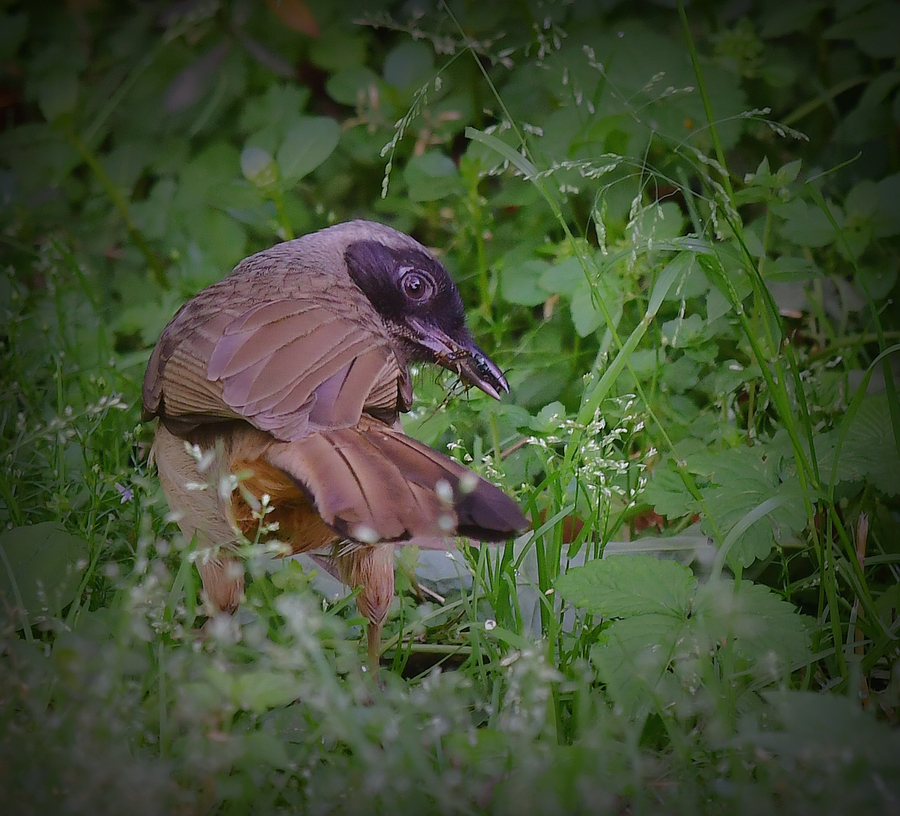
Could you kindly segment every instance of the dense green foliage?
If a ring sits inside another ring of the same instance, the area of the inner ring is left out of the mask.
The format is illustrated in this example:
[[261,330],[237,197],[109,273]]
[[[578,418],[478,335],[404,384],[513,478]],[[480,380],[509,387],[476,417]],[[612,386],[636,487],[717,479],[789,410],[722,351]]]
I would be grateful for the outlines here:
[[[778,2],[678,6],[608,2],[402,3],[220,0],[126,3],[2,4],[0,106],[0,370],[0,558],[0,792],[8,813],[900,813],[898,614],[900,587],[900,406],[897,396],[900,194],[900,16],[889,0]],[[387,636],[383,690],[365,676],[354,604],[317,597],[309,573],[247,542],[248,596],[239,617],[205,629],[191,544],[180,539],[146,457],[153,429],[140,423],[140,383],[151,348],[177,306],[252,251],[353,216],[384,220],[436,249],[462,289],[474,336],[507,371],[513,394],[501,404],[428,371],[416,372],[417,405],[404,424],[409,432],[458,456],[512,493],[534,519],[534,531],[500,548],[463,548],[455,560],[471,579],[445,597],[416,591],[413,548],[403,553]]]

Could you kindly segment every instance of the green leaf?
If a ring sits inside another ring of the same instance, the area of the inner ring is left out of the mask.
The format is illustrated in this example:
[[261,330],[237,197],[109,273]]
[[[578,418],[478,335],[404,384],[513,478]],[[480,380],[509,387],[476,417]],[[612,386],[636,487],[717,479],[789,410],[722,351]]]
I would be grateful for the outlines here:
[[260,714],[274,707],[288,704],[297,699],[303,685],[292,672],[261,669],[252,669],[240,674],[231,676],[231,696],[234,703],[240,708]]
[[684,516],[694,511],[694,498],[686,487],[682,478],[671,462],[666,465],[659,466],[654,469],[642,494],[642,499],[646,502],[658,513],[663,516],[674,519]]
[[352,28],[334,27],[323,31],[320,37],[312,42],[309,52],[309,57],[312,62],[329,73],[362,65],[365,60],[368,41],[367,36]]
[[552,266],[546,262],[538,259],[530,259],[511,265],[504,265],[501,271],[500,293],[507,302],[527,306],[535,306],[544,302],[547,298],[547,291],[540,284],[541,278]]
[[51,123],[55,121],[65,114],[70,113],[75,109],[78,97],[78,78],[76,74],[68,72],[57,74],[52,74],[31,83],[30,91],[35,97],[45,119]]
[[663,323],[661,329],[663,336],[670,345],[675,348],[682,348],[700,339],[705,325],[701,316],[695,313],[685,317],[679,317]]
[[[841,446],[835,483],[848,482],[868,482],[885,494],[892,496],[900,495],[900,462],[894,440],[887,394],[865,396]],[[815,437],[815,446],[820,471],[826,479],[831,472],[840,432],[840,428]]]
[[460,193],[463,189],[460,173],[454,162],[447,156],[436,151],[430,151],[422,155],[411,158],[404,171],[404,178],[408,186],[408,193],[411,200],[419,202],[432,201]]
[[44,612],[56,617],[75,598],[89,558],[89,545],[81,538],[70,534],[59,522],[46,522],[17,527],[0,534],[0,548],[3,558],[0,568],[0,593],[12,604],[22,603],[29,617]]
[[781,283],[804,281],[823,277],[825,273],[810,259],[799,257],[782,256],[774,259],[767,259],[763,267],[764,280]]
[[[613,622],[604,633],[604,639],[590,650],[590,659],[601,681],[607,684],[610,695],[625,711],[628,716],[635,716],[642,709],[652,708],[658,699],[664,706],[678,700],[683,695],[679,689],[680,678],[669,668],[676,659],[682,666],[694,650],[694,644],[690,637],[690,622],[667,614],[649,613]],[[695,678],[694,688],[700,687],[700,678]]]
[[258,188],[264,188],[276,183],[278,176],[278,168],[270,153],[258,147],[248,146],[241,153],[240,159],[242,172],[245,178]]
[[[701,454],[690,457],[689,467],[706,475],[712,484],[701,489],[707,506],[720,530],[726,533],[749,513],[772,497],[786,498],[785,502],[753,523],[740,537],[729,553],[729,559],[744,566],[767,556],[777,541],[789,540],[805,527],[807,521],[802,493],[794,479],[786,477],[782,482],[778,469],[780,458],[761,445],[751,448],[730,449],[707,455]],[[703,519],[702,528],[708,534],[712,531],[708,519]]]
[[337,102],[349,106],[354,107],[367,104],[371,98],[371,89],[380,90],[383,82],[372,69],[361,65],[341,70],[329,77],[326,83],[326,90],[329,96]]
[[[815,205],[810,205],[799,199],[795,199],[783,205],[773,202],[771,209],[785,220],[779,227],[779,231],[786,239],[797,245],[811,247],[824,247],[837,241],[837,235],[827,215]],[[829,207],[838,225],[843,226],[844,216],[840,207],[831,203]]]
[[797,613],[796,609],[765,586],[744,581],[735,587],[731,581],[711,581],[699,586],[693,602],[693,615],[708,647],[724,644],[733,646],[737,652],[757,664],[753,672],[761,678],[770,673],[773,681],[778,681],[788,665],[801,663],[809,658],[811,621]]
[[572,568],[558,578],[554,586],[563,598],[593,614],[608,618],[651,613],[669,615],[676,619],[685,614],[696,581],[690,569],[674,562],[661,560],[645,555],[632,556],[614,556],[604,559],[593,560],[581,567]]
[[392,49],[388,54],[385,60],[383,72],[384,81],[398,89],[416,88],[425,84],[430,78],[433,72],[434,51],[423,42],[407,40]]
[[623,297],[618,278],[611,275],[598,278],[595,282],[596,294],[582,273],[581,280],[573,293],[570,308],[575,329],[581,337],[586,337],[605,324],[601,310],[595,305],[594,298],[596,297],[604,302],[615,326],[622,317]]
[[719,650],[726,649],[741,660],[747,676],[762,685],[782,681],[793,666],[809,661],[809,623],[765,586],[715,579],[698,584],[689,568],[645,555],[592,561],[559,577],[554,585],[562,597],[605,617],[623,617],[608,624],[591,652],[591,661],[614,700],[633,716],[640,712],[686,703],[693,708],[706,679],[716,674]]
[[340,126],[333,119],[326,117],[302,117],[288,132],[276,155],[276,159],[283,180],[290,182],[299,181],[318,167],[331,155],[338,143],[340,136]]
[[585,273],[580,261],[577,257],[569,257],[550,267],[541,275],[539,283],[548,293],[565,295],[570,297],[574,295],[582,285],[586,283]]

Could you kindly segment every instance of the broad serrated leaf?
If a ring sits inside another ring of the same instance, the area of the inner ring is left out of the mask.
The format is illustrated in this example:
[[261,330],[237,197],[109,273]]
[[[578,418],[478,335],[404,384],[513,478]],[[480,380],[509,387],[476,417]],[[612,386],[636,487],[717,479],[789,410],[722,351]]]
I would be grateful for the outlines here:
[[662,700],[664,704],[680,698],[679,680],[669,668],[678,655],[684,656],[689,648],[689,623],[667,614],[651,613],[613,622],[604,633],[603,640],[591,649],[590,658],[600,680],[607,684],[611,697],[631,715],[635,715],[640,706],[650,704],[654,700]]
[[75,599],[89,556],[89,546],[82,538],[72,535],[57,521],[11,528],[0,535],[0,547],[4,556],[0,569],[0,592],[9,604],[16,605],[20,600],[28,614],[32,616],[43,613],[57,615]]
[[[827,214],[818,207],[807,203],[799,199],[794,199],[786,204],[772,203],[772,210],[785,220],[779,226],[779,230],[783,236],[793,244],[810,247],[822,247],[834,243],[838,236]],[[844,224],[844,214],[840,207],[834,204],[828,205],[839,227]]]
[[[729,553],[729,558],[735,563],[747,566],[756,560],[766,557],[776,542],[788,539],[804,528],[807,520],[802,492],[793,480],[782,480],[778,471],[780,458],[760,444],[752,448],[734,448],[707,455],[696,455],[689,460],[689,467],[707,477],[712,484],[701,489],[707,507],[720,530],[725,535],[748,514],[768,500],[774,498],[784,499],[773,510],[754,522],[740,537]],[[712,534],[710,519],[703,519],[703,531]]]
[[593,560],[581,567],[572,568],[557,579],[554,586],[563,598],[577,606],[586,608],[590,613],[609,618],[653,613],[668,615],[677,620],[688,612],[689,602],[696,580],[690,569],[674,562],[661,560],[648,556],[639,555],[631,557],[615,556],[609,558]]
[[710,647],[718,643],[732,643],[738,652],[754,663],[753,673],[757,676],[771,675],[775,679],[783,675],[785,668],[792,663],[804,662],[809,656],[809,628],[805,619],[799,615],[794,607],[774,594],[768,587],[743,581],[738,587],[729,581],[711,581],[699,586],[694,599],[692,619],[697,633]]
[[[894,438],[887,395],[879,394],[863,398],[840,449],[836,474],[836,483],[862,481],[867,481],[883,493],[893,496],[900,494],[900,460]],[[815,444],[820,473],[826,481],[830,479],[841,430],[837,429],[816,437]]]
[[695,500],[685,485],[681,476],[670,465],[654,468],[642,495],[642,500],[649,504],[658,514],[674,519],[695,511]]
[[340,127],[335,120],[327,117],[303,117],[290,129],[276,155],[276,160],[280,170],[282,179],[289,182],[299,181],[318,167],[331,155],[338,143],[340,136]]

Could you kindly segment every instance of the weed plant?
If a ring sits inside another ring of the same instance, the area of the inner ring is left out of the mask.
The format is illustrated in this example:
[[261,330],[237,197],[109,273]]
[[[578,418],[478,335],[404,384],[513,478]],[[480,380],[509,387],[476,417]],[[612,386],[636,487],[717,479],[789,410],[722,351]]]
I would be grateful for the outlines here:
[[[2,215],[0,468],[0,791],[8,814],[475,813],[900,813],[898,630],[900,411],[897,395],[900,34],[891,2],[754,4],[738,17],[730,7],[570,3],[485,4],[212,3],[4,5],[0,205]],[[309,569],[246,541],[247,598],[234,620],[208,620],[200,602],[195,549],[178,535],[146,457],[153,430],[140,422],[140,384],[151,348],[177,306],[254,250],[352,216],[385,220],[435,247],[463,290],[474,335],[507,370],[513,394],[500,404],[432,372],[416,372],[417,404],[404,426],[505,487],[531,515],[534,529],[514,543],[448,552],[462,579],[448,591],[418,586],[415,547],[401,552],[380,688],[365,673],[353,598],[322,597]]]

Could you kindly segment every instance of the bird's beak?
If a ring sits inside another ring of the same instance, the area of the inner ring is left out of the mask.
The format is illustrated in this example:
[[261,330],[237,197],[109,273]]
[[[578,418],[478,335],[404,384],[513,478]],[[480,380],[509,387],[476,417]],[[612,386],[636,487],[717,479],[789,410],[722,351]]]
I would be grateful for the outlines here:
[[464,328],[452,337],[436,326],[411,319],[409,323],[416,333],[416,342],[433,353],[436,363],[456,373],[467,383],[477,387],[490,396],[499,400],[502,392],[509,393],[509,386],[505,377],[499,368],[475,343],[469,334]]

